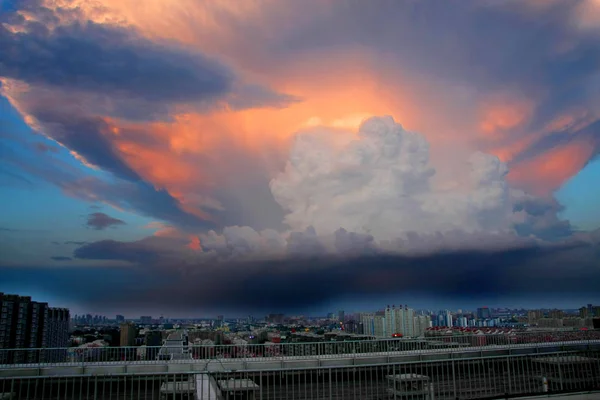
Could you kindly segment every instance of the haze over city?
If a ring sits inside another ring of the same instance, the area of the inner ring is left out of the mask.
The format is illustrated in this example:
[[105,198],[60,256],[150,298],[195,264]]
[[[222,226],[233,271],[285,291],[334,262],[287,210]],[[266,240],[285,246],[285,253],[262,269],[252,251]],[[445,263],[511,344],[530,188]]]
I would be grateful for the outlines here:
[[321,315],[340,309],[349,311],[376,310],[388,304],[409,304],[416,309],[476,309],[480,307],[571,308],[600,303],[600,46],[600,4],[599,0],[462,1],[182,0],[175,2],[124,0],[0,0],[0,292],[30,296],[79,313],[188,316],[266,314],[273,312]]

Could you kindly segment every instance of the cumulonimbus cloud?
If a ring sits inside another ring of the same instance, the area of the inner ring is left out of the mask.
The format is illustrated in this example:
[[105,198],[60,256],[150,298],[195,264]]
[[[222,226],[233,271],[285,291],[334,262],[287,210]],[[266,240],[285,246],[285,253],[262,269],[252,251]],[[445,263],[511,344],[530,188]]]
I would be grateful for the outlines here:
[[[529,242],[561,240],[573,234],[570,224],[557,217],[560,207],[549,193],[587,163],[598,152],[596,74],[597,46],[590,35],[572,27],[570,2],[523,12],[512,5],[494,7],[467,0],[457,8],[445,5],[445,13],[427,11],[425,3],[389,2],[383,8],[365,4],[328,5],[315,14],[312,7],[293,5],[297,24],[292,30],[282,24],[286,1],[242,12],[188,2],[190,16],[206,11],[219,23],[193,26],[185,16],[177,20],[190,29],[175,32],[157,28],[166,18],[149,23],[160,3],[149,1],[147,20],[133,12],[137,2],[108,0],[101,10],[78,0],[19,2],[0,32],[0,41],[10,52],[3,53],[1,90],[31,126],[61,144],[87,165],[112,173],[114,180],[68,174],[24,163],[15,155],[3,158],[32,173],[47,177],[70,195],[109,204],[174,224],[184,232],[175,247],[187,248],[190,233],[199,238],[198,262],[247,258],[341,253],[358,255],[412,249],[427,251],[473,247],[474,237],[483,246],[511,248]],[[79,259],[94,259],[101,249],[115,258],[138,263],[135,252],[153,255],[143,261],[173,259],[153,240],[129,243],[109,242],[77,252]],[[263,215],[266,207],[283,214],[287,230],[276,226],[241,226],[246,214]],[[251,198],[247,191],[223,190],[224,181],[233,186],[249,179],[250,170],[259,172],[249,185],[261,192]],[[92,63],[87,52],[63,58],[65,44],[101,55],[105,63]],[[389,111],[410,130],[389,117],[371,119],[355,131],[349,132],[364,115],[378,115]],[[290,88],[306,102],[296,103],[283,94]],[[467,150],[473,154],[449,165],[448,160]],[[205,232],[223,217],[230,226]],[[45,69],[38,71],[24,61],[44,61]],[[264,40],[250,41],[249,30],[259,30]],[[244,203],[239,216],[231,210],[236,201]],[[387,35],[373,35],[374,27],[385,27]],[[203,46],[195,40],[211,37],[215,40]],[[262,83],[249,84],[244,71]],[[273,114],[269,106],[290,106]],[[165,77],[155,85],[149,84],[157,74]],[[439,56],[445,59],[443,70],[436,67]],[[422,127],[423,136],[412,131],[414,126]],[[301,127],[326,124],[304,132]],[[289,142],[292,131],[302,130]],[[475,64],[470,54],[479,54]]]
[[436,173],[429,160],[429,144],[421,134],[407,131],[390,116],[367,119],[354,134],[324,127],[302,131],[297,134],[285,169],[271,181],[271,188],[275,199],[285,211],[286,230],[267,229],[259,231],[247,226],[229,226],[219,232],[212,230],[194,235],[197,245],[191,246],[187,234],[175,234],[162,238],[158,236],[131,243],[106,241],[89,244],[76,250],[74,255],[81,259],[114,259],[132,262],[151,261],[158,265],[171,265],[177,258],[177,251],[181,252],[181,262],[190,265],[206,265],[212,263],[256,262],[260,260],[281,260],[310,257],[350,257],[392,254],[414,255],[443,252],[515,249],[534,246],[550,246],[554,241],[563,246],[573,233],[569,223],[556,217],[561,208],[555,199],[537,197],[509,187],[506,181],[508,167],[495,156],[477,152],[467,159],[452,182],[436,180]]

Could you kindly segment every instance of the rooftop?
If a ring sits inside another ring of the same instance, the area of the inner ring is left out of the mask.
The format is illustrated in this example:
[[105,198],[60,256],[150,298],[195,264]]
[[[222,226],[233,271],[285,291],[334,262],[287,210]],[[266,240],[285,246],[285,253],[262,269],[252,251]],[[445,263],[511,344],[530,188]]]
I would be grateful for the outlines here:
[[413,373],[414,374],[402,374],[390,375],[386,376],[387,380],[402,381],[427,381],[430,379],[429,376],[421,375]]
[[226,391],[230,392],[235,391],[252,391],[257,390],[261,387],[253,381],[249,379],[234,379],[232,378],[228,380],[219,380],[218,383],[222,391]]

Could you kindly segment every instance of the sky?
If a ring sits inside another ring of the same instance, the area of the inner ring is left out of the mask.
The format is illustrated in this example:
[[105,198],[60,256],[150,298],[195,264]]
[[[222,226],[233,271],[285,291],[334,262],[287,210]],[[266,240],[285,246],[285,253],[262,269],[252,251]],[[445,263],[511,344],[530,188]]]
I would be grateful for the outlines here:
[[188,315],[219,313],[315,312],[320,310],[380,308],[391,302],[425,308],[495,306],[563,306],[569,308],[600,301],[600,94],[600,0],[420,0],[304,0],[146,1],[143,10],[135,0],[0,0],[0,291],[23,294],[80,312]]

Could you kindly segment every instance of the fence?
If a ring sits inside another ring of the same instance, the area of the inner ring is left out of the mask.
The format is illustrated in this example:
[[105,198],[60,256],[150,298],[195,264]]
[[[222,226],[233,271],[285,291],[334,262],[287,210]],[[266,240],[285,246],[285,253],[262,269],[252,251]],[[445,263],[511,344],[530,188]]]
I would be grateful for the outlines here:
[[166,361],[171,362],[190,362],[194,360],[219,359],[233,359],[252,360],[257,358],[276,359],[288,357],[301,358],[321,358],[351,356],[378,353],[387,354],[395,352],[412,352],[416,354],[425,354],[438,351],[463,351],[470,348],[485,348],[489,347],[514,348],[548,345],[561,346],[572,344],[600,344],[600,331],[574,331],[568,332],[525,332],[512,334],[462,335],[444,335],[422,339],[389,339],[358,341],[303,342],[295,343],[238,344],[224,345],[184,345],[125,347],[93,347],[26,349],[0,349],[0,365],[8,366],[31,365],[55,365],[77,363],[98,363],[115,362],[137,363]]
[[196,399],[200,400],[233,399],[371,399],[491,399],[600,390],[600,351],[578,351],[536,355],[462,359],[369,366],[300,369],[284,371],[250,371],[236,372],[91,376],[0,378],[0,399],[37,400],[171,399]]

